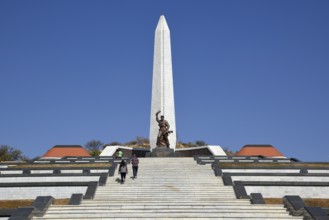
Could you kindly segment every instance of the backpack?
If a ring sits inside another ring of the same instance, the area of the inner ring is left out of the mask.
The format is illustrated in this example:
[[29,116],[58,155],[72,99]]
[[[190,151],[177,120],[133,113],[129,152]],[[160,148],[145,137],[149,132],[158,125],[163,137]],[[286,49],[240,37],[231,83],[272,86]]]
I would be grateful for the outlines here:
[[120,166],[120,173],[126,173],[127,171],[127,167],[126,166],[122,166],[121,168]]

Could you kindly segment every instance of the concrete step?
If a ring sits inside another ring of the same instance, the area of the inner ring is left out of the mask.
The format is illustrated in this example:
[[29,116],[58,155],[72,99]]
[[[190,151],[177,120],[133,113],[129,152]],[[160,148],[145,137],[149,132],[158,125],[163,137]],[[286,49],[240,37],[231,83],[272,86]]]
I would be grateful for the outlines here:
[[[233,191],[220,191],[216,190],[212,191],[211,190],[205,191],[193,191],[193,189],[187,190],[178,189],[166,190],[151,190],[149,191],[145,190],[141,190],[135,191],[130,189],[125,191],[124,190],[120,189],[120,190],[118,188],[117,192],[105,191],[101,191],[96,193],[96,197],[98,195],[112,195],[110,196],[119,195],[126,196],[133,195],[154,195],[152,196],[161,195],[165,195],[163,194],[172,195],[202,195],[217,196],[217,197],[221,195],[232,195],[235,199],[235,195]],[[120,193],[120,191],[123,191],[125,192]]]
[[152,217],[150,216],[159,217],[164,217],[168,216],[175,217],[173,216],[179,217],[183,217],[188,214],[194,214],[190,217],[211,217],[232,216],[233,213],[235,213],[235,216],[247,216],[251,217],[255,215],[267,217],[269,216],[274,217],[272,216],[288,217],[287,213],[280,212],[276,210],[270,211],[272,210],[253,210],[249,211],[245,210],[238,212],[234,209],[230,210],[217,210],[219,211],[209,209],[197,210],[192,210],[194,211],[188,210],[175,209],[167,210],[156,210],[156,212],[153,210],[97,210],[97,209],[93,212],[88,212],[81,210],[76,210],[78,211],[73,210],[61,211],[63,210],[57,211],[51,211],[44,217],[47,217],[61,213],[66,215],[66,217],[87,215],[98,214],[102,213],[101,217],[114,217],[115,215],[118,217],[129,217],[140,216],[144,215],[146,217]]
[[139,170],[137,179],[131,179],[132,171],[130,166],[126,180],[124,184],[119,183],[119,175],[109,177],[105,186],[98,187],[95,196],[93,200],[83,200],[81,205],[77,206],[51,206],[44,217],[34,219],[67,219],[167,219],[226,219],[303,219],[293,217],[288,214],[282,205],[252,205],[248,199],[236,199],[234,191],[231,186],[224,186],[222,179],[215,176],[213,171],[210,165],[200,166],[191,158],[140,158]]
[[150,209],[154,210],[163,209],[189,209],[187,210],[194,209],[217,209],[219,210],[224,209],[228,209],[232,210],[236,209],[245,210],[279,210],[285,212],[282,205],[252,205],[249,203],[239,205],[229,204],[224,204],[220,205],[220,204],[211,205],[207,204],[197,205],[174,205],[169,203],[166,205],[153,205],[155,204],[147,205],[124,205],[112,204],[114,205],[106,204],[102,205],[93,203],[74,206],[70,206],[62,205],[53,206],[49,209],[54,210],[73,210],[71,209],[80,210],[89,209],[91,208],[96,210],[101,209],[127,210],[137,209],[135,210]]
[[[189,197],[191,198],[186,197],[181,199],[181,202],[176,202],[178,201],[176,200],[180,198],[178,197],[175,198],[154,198],[156,199],[150,198],[139,198],[141,199],[135,198],[130,198],[125,199],[115,198],[110,198],[111,202],[108,203],[110,204],[114,204],[118,202],[125,204],[135,204],[139,202],[143,204],[150,203],[155,203],[159,204],[169,202],[175,204],[180,203],[178,204],[183,204],[188,202],[190,203],[197,204],[201,202],[215,203],[216,202],[220,204],[225,204],[225,200],[228,200],[231,198],[224,199],[218,198],[197,198]],[[93,199],[96,201],[106,201],[110,199],[108,198],[102,197],[98,197]],[[233,204],[234,203],[239,203],[241,202],[229,201]]]
[[190,214],[190,217],[215,217],[228,216],[232,217],[243,216],[262,216],[266,217],[270,216],[272,217],[276,216],[281,217],[287,217],[287,213],[276,210],[254,210],[248,211],[244,210],[238,211],[233,209],[231,210],[217,210],[212,209],[192,210],[170,209],[172,210],[161,209],[154,212],[154,210],[101,210],[87,211],[81,210],[51,211],[47,212],[46,217],[54,215],[58,215],[59,213],[64,214],[68,217],[76,216],[91,215],[106,217],[131,217],[138,216],[153,217],[151,216],[158,217],[183,217]]
[[142,198],[153,197],[159,198],[166,197],[193,197],[197,196],[209,198],[217,198],[223,196],[231,196],[234,194],[230,193],[224,193],[212,194],[210,195],[206,193],[165,193],[167,192],[161,193],[157,193],[157,195],[150,193],[146,194],[142,193],[136,193],[132,192],[132,193],[127,192],[125,193],[106,193],[102,194],[100,193],[95,195],[98,196],[111,197],[120,198],[138,197]]
[[[177,212],[155,212],[145,213],[147,212],[139,213],[129,213],[125,212],[121,213],[120,212],[116,213],[110,212],[100,212],[102,213],[96,211],[92,212],[75,213],[69,212],[65,213],[61,212],[55,212],[51,214],[47,214],[41,219],[59,218],[59,215],[65,214],[65,218],[72,219],[81,219],[82,217],[86,218],[95,219],[99,218],[103,219],[106,218],[110,219],[117,218],[218,218],[242,218],[240,217],[252,219],[258,218],[267,219],[275,219],[288,218],[287,213],[265,212],[258,213],[258,212],[249,213],[243,212],[216,212],[212,211],[208,213],[202,212],[194,212],[192,209],[188,212],[181,213]],[[301,217],[296,219],[302,219]]]
[[[216,185],[219,186],[224,186],[220,184],[220,182],[213,181],[209,182],[203,181],[190,180],[192,181],[184,180],[180,181],[178,180],[172,179],[174,180],[164,179],[162,181],[158,179],[153,181],[151,180],[135,180],[128,179],[126,178],[124,183],[127,184],[133,185],[137,184],[155,186],[159,186],[171,184],[176,186],[180,186],[181,185],[187,187],[191,186],[196,187],[202,185],[204,185],[216,187]],[[109,184],[107,185],[110,187],[114,185],[121,185],[121,182],[118,181],[121,180],[118,176],[115,180],[111,182],[111,179],[108,180]]]
[[[248,217],[238,217],[240,218],[232,217],[213,217],[215,218],[207,217],[194,218],[188,217],[190,218],[180,217],[173,217],[169,218],[157,217],[148,218],[142,217],[135,217],[129,218],[125,217],[121,218],[120,217],[110,218],[112,217],[104,218],[105,217],[99,218],[93,218],[91,219],[100,220],[109,220],[113,219],[118,220],[133,220],[137,219],[146,220],[169,220],[169,219],[173,220],[177,219],[178,220],[208,220],[212,219],[221,220],[235,220],[239,219],[252,220],[250,219],[257,220],[264,220],[264,218],[262,217],[255,217],[251,218],[247,216]],[[268,217],[265,219],[274,220],[284,220],[299,219],[303,219],[300,217],[279,217],[281,218],[275,217]],[[38,218],[36,219],[51,220],[64,220],[64,218],[58,217],[44,217],[42,218]],[[84,220],[90,219],[92,218],[88,217],[80,216],[82,217],[72,218],[65,218],[65,220],[77,220],[75,219]]]
[[192,190],[205,191],[214,191],[212,190],[219,191],[228,191],[233,190],[232,187],[223,186],[219,186],[217,187],[212,185],[202,184],[196,184],[193,186],[180,186],[173,184],[162,184],[164,185],[156,184],[138,184],[138,185],[125,182],[124,184],[112,185],[107,186],[109,187],[98,187],[97,191],[106,191],[116,189],[122,189],[121,191],[129,190],[138,191],[144,191],[148,189],[150,190],[157,191],[165,191],[174,190],[179,191],[177,190],[186,191]]
[[231,196],[235,195],[231,192],[227,192],[215,193],[211,194],[208,192],[203,193],[203,192],[198,193],[198,192],[176,192],[157,191],[159,192],[153,191],[144,193],[142,192],[138,192],[129,191],[122,193],[118,192],[104,193],[98,193],[94,196],[107,196],[123,198],[132,196],[134,197],[138,196],[145,197],[162,197],[166,196],[171,197],[181,197],[188,196],[186,197],[197,196],[212,197],[229,196],[227,195]]
[[[174,180],[167,179],[163,179],[137,180],[133,180],[130,178],[126,178],[124,182],[125,184],[136,185],[147,185],[147,184],[151,186],[165,186],[169,184],[174,185],[177,187],[197,187],[207,185],[205,186],[220,187],[224,187],[229,188],[232,186],[224,186],[222,182],[220,181],[213,181],[207,182],[203,180],[204,181],[192,181],[194,180],[188,181],[189,180],[180,181],[173,179]],[[107,187],[120,186],[121,184],[121,178],[117,177],[115,178],[109,178],[107,181]],[[100,187],[104,189],[104,186]]]
[[[169,189],[157,189],[147,190],[146,188],[133,190],[134,189],[129,189],[129,187],[125,187],[127,188],[122,188],[118,189],[114,188],[112,188],[113,191],[106,190],[97,192],[96,195],[100,193],[103,194],[112,194],[110,193],[116,194],[120,193],[122,190],[122,194],[136,193],[137,194],[147,194],[160,193],[158,194],[167,193],[172,193],[181,194],[185,193],[190,194],[201,194],[199,193],[211,195],[213,194],[230,193],[234,193],[234,191],[226,190],[217,190],[219,189],[212,190],[210,189],[202,191],[198,189],[193,190],[193,188],[189,189],[181,189],[177,188]],[[116,189],[115,193],[114,191]]]
[[135,193],[121,194],[119,193],[115,194],[111,193],[113,194],[98,194],[93,198],[97,197],[116,198],[122,198],[120,199],[129,198],[150,198],[154,197],[159,198],[167,197],[174,198],[178,197],[181,198],[186,197],[191,198],[189,197],[194,197],[198,196],[199,197],[212,198],[225,197],[225,199],[228,198],[232,198],[233,194],[229,193],[225,194],[217,194],[213,195],[203,194],[200,193],[200,194],[195,193],[191,194],[173,194],[175,193],[169,194],[165,193],[158,195],[150,194],[146,194],[146,195],[142,193],[137,194]]
[[156,188],[159,187],[167,187],[174,186],[172,187],[197,188],[204,188],[211,187],[216,188],[216,186],[220,188],[231,188],[231,186],[224,186],[219,183],[196,182],[192,183],[186,182],[180,182],[176,181],[166,182],[132,182],[132,180],[128,180],[126,179],[122,185],[120,178],[119,180],[115,180],[115,183],[113,182],[104,187],[99,187],[99,189],[104,188],[120,187],[124,187],[127,186],[132,187],[136,186],[136,187],[140,186]]
[[127,182],[123,184],[117,184],[121,186],[114,185],[106,187],[98,187],[97,191],[107,191],[115,189],[125,189],[120,191],[124,191],[126,190],[139,191],[144,191],[148,189],[154,191],[161,191],[176,190],[187,191],[192,190],[205,191],[214,191],[212,190],[219,191],[233,191],[232,187],[224,187],[218,186],[218,187],[210,185],[203,184],[191,186],[179,186],[172,184],[165,184],[161,185],[157,184],[141,184],[137,185],[128,183]]
[[107,187],[98,187],[98,190],[105,190],[106,188],[111,189],[124,189],[121,191],[125,191],[123,190],[131,188],[139,189],[137,188],[147,189],[147,188],[151,189],[155,189],[159,188],[160,190],[164,189],[169,190],[188,190],[193,189],[198,190],[202,190],[202,188],[209,189],[213,189],[218,191],[221,190],[227,190],[232,187],[220,186],[216,187],[216,185],[202,184],[196,184],[192,186],[189,186],[181,187],[176,184],[168,183],[161,184],[157,184],[141,183],[137,185],[132,183],[126,182],[123,184],[119,183],[116,185],[114,184]]
[[[173,193],[206,193],[211,194],[222,193],[233,192],[233,190],[229,189],[216,189],[218,188],[204,190],[196,188],[189,188],[163,187],[157,189],[151,188],[148,191],[147,187],[140,188],[129,186],[125,187],[119,188],[112,188],[97,191],[97,193],[126,193],[130,192],[141,193],[161,193],[163,192],[168,193],[172,192]],[[119,191],[114,191],[113,189],[117,189]]]
[[93,202],[85,201],[81,204],[87,206],[88,204],[91,205],[97,204],[98,205],[125,205],[129,204],[130,205],[142,205],[140,204],[147,205],[173,205],[177,206],[178,205],[198,205],[202,204],[205,206],[214,205],[227,206],[228,202],[231,205],[246,205],[250,206],[250,202],[248,201],[240,201],[228,200],[227,202],[221,201],[197,201],[199,202],[192,201],[186,202],[188,201],[173,201],[175,202],[169,201],[134,201],[134,200],[128,203],[127,201],[114,201],[116,202],[101,200],[94,200]]

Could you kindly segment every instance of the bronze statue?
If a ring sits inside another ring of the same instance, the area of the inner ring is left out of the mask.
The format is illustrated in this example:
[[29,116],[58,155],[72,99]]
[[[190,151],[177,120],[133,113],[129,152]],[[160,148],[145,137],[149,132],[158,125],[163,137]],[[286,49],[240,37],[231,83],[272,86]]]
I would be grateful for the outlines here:
[[158,122],[159,128],[159,132],[157,138],[156,146],[159,147],[163,146],[167,146],[168,149],[170,145],[168,138],[169,134],[172,133],[173,133],[173,131],[169,131],[170,126],[168,122],[165,120],[163,114],[159,120],[158,116],[161,111],[158,111],[156,114],[156,121]]

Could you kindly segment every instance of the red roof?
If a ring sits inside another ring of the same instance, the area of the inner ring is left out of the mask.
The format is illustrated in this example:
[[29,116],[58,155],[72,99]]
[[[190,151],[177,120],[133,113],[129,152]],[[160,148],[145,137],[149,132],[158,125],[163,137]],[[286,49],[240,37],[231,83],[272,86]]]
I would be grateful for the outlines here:
[[88,151],[81,146],[79,145],[56,145],[45,153],[43,156],[44,157],[57,157],[74,156],[91,156]]
[[237,156],[254,156],[273,157],[286,157],[281,153],[276,149],[276,148],[271,145],[245,145],[234,155]]

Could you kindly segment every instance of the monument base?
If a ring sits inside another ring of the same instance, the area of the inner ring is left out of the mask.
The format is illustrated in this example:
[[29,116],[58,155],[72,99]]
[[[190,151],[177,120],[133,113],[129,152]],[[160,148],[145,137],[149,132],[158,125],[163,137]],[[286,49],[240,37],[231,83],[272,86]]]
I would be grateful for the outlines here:
[[164,147],[157,147],[153,149],[152,148],[151,157],[174,157],[175,155],[174,150],[170,148]]

